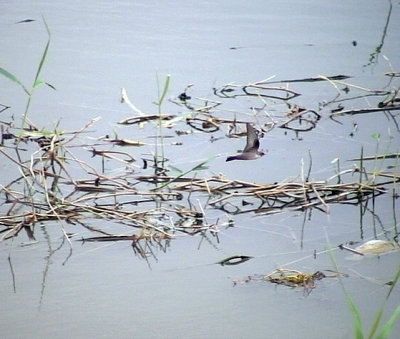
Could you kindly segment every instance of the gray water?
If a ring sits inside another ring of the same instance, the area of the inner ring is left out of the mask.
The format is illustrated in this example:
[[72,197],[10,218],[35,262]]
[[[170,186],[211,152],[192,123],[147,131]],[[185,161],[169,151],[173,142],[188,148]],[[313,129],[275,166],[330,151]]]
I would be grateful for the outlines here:
[[[337,278],[323,279],[311,293],[263,282],[243,282],[248,276],[268,273],[281,266],[307,272],[334,269],[327,254],[313,256],[314,252],[325,252],[328,240],[334,246],[350,240],[361,241],[377,238],[393,237],[398,218],[391,194],[376,198],[375,214],[367,213],[361,221],[359,206],[331,205],[329,214],[314,210],[311,217],[300,211],[264,216],[245,214],[234,216],[235,226],[227,229],[226,224],[232,216],[211,209],[207,214],[210,222],[220,222],[219,239],[182,236],[173,239],[165,252],[155,249],[155,255],[147,262],[135,255],[129,242],[81,243],[78,239],[92,234],[78,225],[63,224],[65,231],[78,234],[68,245],[58,222],[36,225],[35,236],[39,243],[23,246],[29,239],[22,232],[16,239],[0,242],[0,333],[3,338],[84,338],[88,337],[109,338],[352,338],[353,332],[352,317]],[[1,1],[0,66],[16,74],[23,83],[31,85],[47,38],[42,15],[51,29],[51,45],[42,76],[58,90],[40,87],[34,96],[29,117],[40,127],[51,129],[58,123],[62,129],[76,131],[97,116],[102,118],[85,137],[94,138],[115,131],[119,137],[143,140],[149,145],[129,151],[138,158],[154,150],[153,128],[138,129],[115,124],[134,113],[120,101],[120,89],[125,87],[134,106],[149,114],[157,113],[157,81],[161,86],[167,74],[172,76],[167,99],[173,100],[191,83],[190,96],[215,99],[212,89],[231,83],[245,85],[275,76],[271,81],[343,74],[353,76],[348,81],[362,87],[376,89],[399,87],[397,82],[389,84],[383,73],[398,69],[400,62],[400,6],[395,2],[383,47],[376,64],[363,67],[381,40],[389,9],[389,1],[338,2],[326,1],[279,2],[265,1],[175,2],[87,1],[24,1]],[[186,170],[217,153],[224,155],[213,160],[204,176],[222,173],[228,178],[267,183],[300,180],[312,157],[312,180],[323,180],[334,174],[336,157],[341,159],[343,169],[355,165],[345,160],[359,157],[363,146],[364,155],[399,151],[399,134],[393,121],[380,113],[338,118],[340,124],[324,115],[313,132],[301,134],[301,140],[293,133],[275,127],[261,139],[261,147],[269,153],[257,161],[225,163],[225,156],[244,147],[244,138],[212,142],[201,133],[171,139],[184,143],[181,147],[166,146],[166,152],[172,165]],[[399,265],[399,252],[355,261],[349,252],[335,251],[340,270],[350,275],[343,282],[360,310],[364,326],[368,330],[388,291],[384,283],[392,279]],[[331,84],[293,83],[289,87],[304,94],[295,101],[300,105],[317,109],[320,102],[331,99],[337,94]],[[13,115],[18,123],[27,101],[22,89],[0,76],[0,103],[11,107],[5,114]],[[244,111],[253,102],[240,99],[222,100],[225,111]],[[222,266],[213,263],[237,254],[255,257],[242,265]],[[1,157],[1,185],[7,185],[15,175],[15,169]],[[387,320],[398,305],[399,291],[397,287],[388,301],[383,319]],[[122,226],[93,219],[90,225],[107,230],[123,230]],[[375,106],[377,98],[361,98],[351,108]],[[163,108],[166,113],[181,114],[185,110],[168,101]],[[283,105],[270,105],[268,113],[278,115],[288,108]],[[400,327],[397,323],[392,338],[399,337]],[[9,208],[2,197],[2,215]],[[379,145],[371,135],[375,133],[381,134]],[[13,24],[24,19],[35,19],[30,23]],[[83,148],[76,153],[88,156]],[[353,137],[354,123],[358,127]],[[224,137],[226,129],[217,135]]]

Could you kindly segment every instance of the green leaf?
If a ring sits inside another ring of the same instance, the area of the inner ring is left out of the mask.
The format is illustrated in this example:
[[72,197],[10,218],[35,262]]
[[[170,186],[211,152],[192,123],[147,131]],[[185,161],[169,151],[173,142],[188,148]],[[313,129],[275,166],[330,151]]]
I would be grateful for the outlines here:
[[381,137],[380,133],[373,133],[371,136],[374,140],[378,142],[380,141],[380,137]]
[[360,314],[352,298],[349,293],[345,290],[345,294],[348,305],[352,314],[354,327],[355,333],[355,338],[360,339],[364,339],[363,331],[362,327],[362,323],[361,319]]
[[170,75],[167,75],[164,85],[163,92],[160,97],[158,101],[156,104],[157,106],[161,106],[163,102],[168,91],[169,86],[170,82]]
[[178,173],[183,173],[183,171],[178,168],[171,165],[167,166],[174,171]]
[[209,166],[199,165],[195,167],[192,169],[194,171],[205,170],[209,168]]
[[36,80],[33,86],[34,90],[35,89],[46,82],[43,81],[41,80]]
[[[342,289],[344,294],[351,313],[353,318],[353,322],[355,333],[355,338],[360,339],[364,339],[361,317],[359,312],[352,298],[345,288],[344,284],[340,275],[338,277],[340,285]],[[339,268],[332,250],[332,248],[329,242],[328,243],[329,255],[332,262],[336,271],[339,272]]]
[[157,190],[167,186],[172,183],[176,181],[182,177],[193,171],[197,170],[199,168],[204,168],[203,164],[204,165],[216,158],[219,155],[216,155],[209,158],[195,166],[191,169],[183,173],[182,172],[176,177],[158,187],[152,190]]
[[400,278],[400,265],[398,269],[398,270],[394,279],[393,280],[390,288],[386,298],[387,299],[389,298],[391,294],[394,289]]
[[15,75],[0,67],[0,74],[1,74],[10,80],[20,85],[25,92],[29,95],[30,95],[29,91],[26,88],[22,83]]
[[375,333],[378,328],[382,318],[384,310],[384,306],[386,306],[383,304],[378,311],[378,312],[376,316],[372,327],[371,328],[370,335],[369,333],[369,338],[372,339]]
[[49,83],[39,79],[37,80],[36,80],[33,86],[34,90],[35,89],[40,86],[42,85],[46,85],[54,90],[56,90],[56,88],[52,85]]
[[46,46],[39,64],[35,78],[34,87],[35,87],[38,81],[41,71],[46,59],[49,48],[51,35],[49,28],[44,18],[43,17],[43,21],[45,25],[48,35],[48,40]]
[[384,339],[389,338],[391,331],[396,321],[400,314],[400,306],[398,306],[395,311],[380,332],[377,337],[377,339]]
[[21,128],[21,132],[23,130],[25,125],[31,101],[33,94],[34,89],[43,83],[43,82],[39,80],[39,77],[47,55],[49,48],[51,37],[50,29],[49,28],[43,16],[43,21],[47,31],[48,37],[47,43],[40,61],[36,74],[33,86],[31,92],[28,92],[29,98],[23,116]]

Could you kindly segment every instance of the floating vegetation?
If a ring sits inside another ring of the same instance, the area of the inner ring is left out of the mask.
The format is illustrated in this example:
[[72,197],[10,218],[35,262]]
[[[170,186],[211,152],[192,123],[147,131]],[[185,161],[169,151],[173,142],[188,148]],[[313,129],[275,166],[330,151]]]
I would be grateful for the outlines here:
[[[190,235],[213,236],[218,241],[219,226],[232,222],[220,216],[209,222],[208,211],[222,211],[230,215],[249,213],[261,215],[316,209],[329,214],[331,204],[343,204],[360,205],[392,191],[388,188],[399,182],[398,167],[394,166],[391,171],[367,171],[364,167],[364,161],[398,159],[398,152],[368,156],[362,155],[354,160],[360,164],[350,169],[342,170],[323,181],[310,181],[311,165],[306,176],[301,179],[275,183],[255,183],[227,178],[223,174],[210,176],[200,174],[213,160],[215,156],[200,162],[188,170],[184,171],[166,163],[170,162],[156,146],[156,153],[150,157],[142,157],[143,168],[125,147],[130,146],[136,147],[146,145],[143,141],[114,137],[99,137],[92,142],[83,142],[86,131],[95,125],[98,119],[94,119],[78,130],[70,133],[59,129],[44,131],[36,126],[27,118],[23,129],[16,129],[12,122],[2,121],[0,156],[14,166],[20,174],[7,183],[2,183],[3,210],[8,205],[0,219],[1,240],[13,238],[22,230],[29,228],[32,235],[36,224],[52,221],[82,225],[89,230],[102,233],[101,237],[83,237],[82,241],[131,241],[134,250],[140,257],[155,256],[149,249],[154,244],[161,250],[178,235]],[[275,128],[291,129],[297,134],[313,130],[323,113],[289,102],[301,94],[283,87],[270,87],[267,80],[242,86],[230,84],[214,90],[217,96],[226,99],[245,97],[263,103],[257,111],[252,107],[263,132],[269,132]],[[240,113],[228,111],[233,117],[228,117],[220,102],[180,94],[177,104],[188,109],[182,120],[170,115],[147,115],[132,105],[125,90],[124,102],[133,106],[137,116],[123,120],[119,124],[131,124],[160,123],[159,128],[176,128],[176,138],[184,134],[182,125],[207,134],[220,132],[226,126],[231,128],[228,136],[241,136],[235,131],[236,125],[248,123],[248,118],[241,120],[235,117]],[[127,227],[127,234],[112,234],[91,227],[87,222],[92,219],[109,220]],[[284,102],[286,109],[281,117],[271,116],[264,107],[266,98]],[[341,82],[349,77],[341,75],[298,80],[313,83],[326,82],[353,88]],[[73,153],[76,148],[83,149],[94,158],[101,158],[101,165],[85,157],[78,157]],[[392,96],[390,110],[383,108],[374,111],[384,110],[388,114],[397,108],[397,91]],[[387,96],[388,92],[361,89],[366,95]],[[116,168],[119,163],[125,167],[116,176],[106,168]],[[330,116],[347,114],[344,108]],[[285,97],[279,97],[271,92],[287,93]],[[233,265],[229,258],[220,265]],[[249,259],[238,257],[237,264]],[[164,140],[160,133],[158,143]],[[360,109],[365,113],[372,109]],[[168,120],[169,125],[161,125]],[[178,175],[170,175],[174,170]],[[3,113],[9,108],[4,106]],[[337,98],[330,103],[338,102]]]
[[278,269],[264,277],[264,280],[277,284],[280,284],[291,287],[301,287],[305,289],[305,290],[309,290],[315,288],[315,281],[320,280],[326,277],[326,275],[320,271],[316,271],[315,273],[309,274],[301,272],[296,270],[288,269]]
[[305,273],[297,270],[291,269],[282,269],[277,269],[270,273],[266,275],[261,275],[259,274],[248,276],[245,278],[237,280],[233,280],[234,287],[235,286],[240,283],[259,282],[264,282],[266,281],[274,284],[287,286],[293,288],[302,288],[305,294],[308,295],[316,286],[316,281],[329,277],[335,277],[339,274],[337,273],[328,276],[324,273],[320,271],[317,271],[313,273]]
[[[398,124],[400,101],[398,81],[399,72],[392,71],[384,74],[385,85],[378,89],[361,87],[348,75],[311,76],[306,78],[278,80],[272,78],[243,84],[231,83],[211,89],[207,98],[197,95],[194,85],[189,85],[168,102],[177,110],[164,110],[170,79],[168,75],[156,101],[158,113],[154,114],[142,111],[131,102],[125,89],[121,90],[121,102],[134,112],[126,118],[114,122],[119,130],[127,130],[134,139],[120,137],[113,131],[101,131],[107,136],[87,137],[89,129],[95,128],[96,118],[77,130],[66,131],[57,126],[52,130],[35,125],[32,111],[34,89],[44,84],[53,89],[52,85],[41,80],[39,76],[46,59],[50,41],[50,32],[46,24],[48,39],[32,88],[28,88],[13,74],[0,67],[0,74],[19,85],[28,96],[21,125],[15,118],[10,106],[0,104],[0,161],[7,175],[2,176],[0,184],[0,241],[8,241],[15,246],[14,240],[24,232],[29,241],[19,245],[26,246],[38,243],[38,230],[59,229],[63,235],[59,248],[51,249],[50,237],[46,236],[49,245],[48,266],[54,253],[67,244],[78,241],[85,244],[128,243],[137,257],[146,261],[156,260],[159,252],[165,253],[177,238],[192,237],[216,247],[221,229],[228,233],[238,215],[257,216],[266,219],[277,213],[304,213],[304,221],[314,210],[329,214],[333,205],[359,205],[361,219],[367,210],[381,226],[381,235],[374,229],[374,237],[391,236],[375,214],[375,203],[382,196],[392,196],[395,240],[371,240],[355,248],[345,245],[338,247],[361,256],[374,255],[398,251],[396,205],[399,194],[399,149],[390,144],[385,151],[364,155],[362,146],[360,157],[348,160],[354,162],[345,169],[340,168],[338,159],[332,162],[338,165],[334,174],[321,180],[312,179],[312,149],[308,171],[300,168],[301,175],[287,179],[277,172],[273,182],[248,182],[216,172],[212,166],[217,155],[194,160],[198,145],[191,151],[184,147],[177,164],[172,163],[165,141],[171,137],[170,145],[183,145],[197,138],[213,143],[218,153],[218,140],[243,137],[243,126],[251,126],[260,131],[260,139],[266,134],[277,132],[300,141],[305,134],[329,129],[330,124],[340,124],[368,115],[386,118],[395,128],[388,128],[390,136],[400,131]],[[317,282],[327,277],[326,271],[304,272],[292,269],[278,269],[266,275],[252,275],[233,283],[257,281],[267,286],[280,285],[309,293],[317,287]],[[254,258],[245,255],[234,255],[213,263],[223,266],[225,272]],[[400,313],[398,307],[384,329],[388,334]],[[369,65],[376,64],[384,39],[371,56]],[[312,100],[301,100],[309,93],[325,94],[324,101],[314,94]],[[400,276],[400,270],[390,284],[388,299]],[[345,291],[355,318],[360,319],[357,309]],[[143,133],[152,133],[152,144],[143,140]],[[385,305],[379,311],[374,327],[378,327]],[[357,121],[352,121],[354,129],[348,136],[354,137],[358,129]],[[377,132],[373,137],[378,143],[381,137]],[[13,278],[15,274],[8,256]],[[360,237],[364,236],[361,224]]]
[[[130,241],[135,252],[142,258],[155,257],[154,246],[163,251],[176,237],[200,235],[202,239],[218,241],[219,227],[235,225],[233,216],[243,214],[262,216],[295,211],[307,212],[315,209],[328,214],[332,204],[366,205],[382,195],[392,194],[394,202],[398,195],[399,171],[399,151],[389,151],[385,154],[362,156],[353,160],[353,167],[342,170],[338,167],[334,175],[324,180],[311,180],[311,153],[308,171],[301,167],[302,176],[292,179],[277,178],[279,182],[247,182],[221,174],[213,175],[207,170],[219,155],[198,160],[187,169],[181,169],[170,162],[164,140],[171,138],[169,145],[182,145],[186,135],[204,136],[211,144],[224,138],[243,137],[244,126],[254,124],[260,138],[276,129],[284,129],[286,135],[290,133],[298,140],[306,133],[310,133],[324,120],[335,124],[345,117],[366,114],[384,114],[399,132],[397,120],[400,109],[399,87],[395,87],[398,71],[384,74],[389,84],[381,89],[368,89],[351,82],[353,77],[346,75],[321,75],[298,79],[277,80],[273,77],[244,84],[231,83],[213,88],[211,97],[197,97],[193,83],[168,100],[170,76],[167,76],[155,103],[158,112],[154,115],[144,112],[132,103],[125,88],[121,89],[121,102],[133,111],[133,115],[116,123],[120,129],[129,128],[135,140],[116,136],[115,131],[106,131],[107,135],[88,138],[87,133],[100,119],[94,119],[76,131],[65,131],[58,127],[49,130],[36,126],[30,111],[35,88],[43,84],[54,87],[38,79],[46,59],[50,41],[50,31],[45,23],[48,38],[32,89],[28,89],[14,74],[0,67],[0,74],[21,87],[28,97],[20,128],[16,127],[13,115],[6,117],[10,107],[1,103],[0,140],[0,159],[12,170],[13,178],[1,181],[0,204],[3,212],[0,218],[0,241],[15,238],[23,229],[33,241],[36,225],[55,221],[61,225],[80,225],[85,229],[96,234],[79,238],[84,242]],[[320,86],[333,91],[333,96],[309,107],[299,99],[309,91],[319,91]],[[121,233],[92,226],[93,220],[104,220],[124,227],[125,231]],[[154,146],[137,136],[144,126],[155,129]],[[366,164],[369,160],[390,162],[385,171],[378,169],[368,170]],[[221,261],[220,265],[235,265],[251,259],[245,256],[234,256]],[[130,150],[140,146],[155,147],[153,152],[132,155]],[[179,113],[164,113],[164,105],[168,102],[178,108]],[[304,277],[303,284],[313,279]]]
[[[253,212],[257,214],[271,214],[291,210],[305,210],[309,208],[325,209],[325,212],[329,212],[329,204],[335,203],[358,204],[366,200],[372,196],[377,196],[386,192],[383,184],[367,184],[356,182],[333,184],[325,182],[294,182],[274,184],[258,184],[216,177],[208,179],[194,179],[178,185],[173,188],[177,190],[204,191],[217,198],[209,201],[209,205],[216,207],[230,214],[237,214]],[[400,179],[395,177],[396,182]],[[339,175],[343,176],[344,172]]]

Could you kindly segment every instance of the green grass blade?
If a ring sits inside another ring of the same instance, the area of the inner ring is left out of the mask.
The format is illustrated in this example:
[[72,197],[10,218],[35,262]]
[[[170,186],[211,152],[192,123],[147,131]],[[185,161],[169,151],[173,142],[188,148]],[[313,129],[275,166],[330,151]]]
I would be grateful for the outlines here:
[[34,84],[33,83],[33,87],[34,89],[45,83],[44,81],[40,80],[36,80]]
[[156,101],[156,105],[161,106],[164,100],[169,88],[170,80],[170,75],[167,75],[166,78],[164,85],[163,91],[158,101],[157,103]]
[[217,155],[209,158],[185,172],[180,174],[176,177],[167,182],[160,186],[155,188],[154,190],[157,190],[167,186],[174,182],[180,178],[184,176],[193,171],[194,171],[205,168],[203,166],[217,157],[219,156]]
[[191,170],[196,171],[205,170],[209,168],[209,166],[205,166],[202,164],[200,164]]
[[[381,330],[377,338],[388,338],[390,334],[392,328],[396,320],[400,313],[400,307],[399,305],[391,317]],[[369,338],[373,338],[374,335],[377,330],[382,317],[385,305],[385,303],[384,303],[378,312],[373,326],[370,333]],[[386,300],[388,300],[400,277],[400,265],[395,276],[396,277],[392,280],[391,285],[391,286],[386,297]]]
[[22,83],[15,75],[0,67],[0,74],[1,74],[10,80],[16,83],[21,86],[24,91],[29,95],[30,95],[29,91],[26,88]]
[[52,89],[55,90],[57,89],[52,85],[51,84],[39,79],[37,80],[36,80],[33,86],[33,90],[34,89],[42,85],[46,85]]
[[[47,43],[40,61],[35,78],[34,85],[34,87],[37,86],[39,77],[46,59],[48,53],[51,37],[51,33],[46,21],[45,20],[43,17],[43,21],[45,25],[48,34],[48,38]],[[40,85],[42,83],[41,81]]]
[[389,298],[398,281],[400,278],[400,265],[398,269],[398,270],[394,279],[392,280],[390,289],[389,290],[388,294],[386,298],[387,299]]
[[398,306],[395,311],[387,322],[384,326],[380,332],[377,337],[377,339],[385,339],[389,338],[392,329],[397,319],[400,315],[400,306]]
[[183,173],[183,171],[176,167],[171,165],[167,166],[174,171],[178,173]]
[[[354,335],[356,339],[364,339],[362,322],[360,314],[352,298],[345,288],[343,283],[342,278],[339,274],[338,276],[339,282],[344,294],[351,313],[352,314],[354,329]],[[329,255],[336,271],[339,272],[339,270],[332,248],[328,242]]]
[[384,311],[385,304],[383,304],[379,309],[372,327],[371,328],[370,335],[369,333],[369,338],[372,339],[378,328],[382,318]]
[[355,338],[359,339],[363,339],[364,338],[361,319],[360,314],[352,298],[349,293],[345,290],[343,284],[342,287],[345,293],[346,299],[352,314],[354,327],[355,334]]
[[45,20],[43,16],[43,21],[47,31],[48,37],[47,43],[41,58],[34,81],[31,92],[29,93],[29,97],[22,120],[22,124],[20,130],[22,131],[24,128],[26,121],[30,105],[34,90],[40,85],[44,83],[43,81],[39,81],[39,77],[41,73],[44,64],[48,53],[51,37],[50,29],[49,28],[46,21]]

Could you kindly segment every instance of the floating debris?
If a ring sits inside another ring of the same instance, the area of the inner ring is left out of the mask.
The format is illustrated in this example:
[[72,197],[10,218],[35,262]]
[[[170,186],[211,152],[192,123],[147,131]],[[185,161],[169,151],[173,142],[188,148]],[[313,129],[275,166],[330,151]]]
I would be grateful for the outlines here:
[[334,275],[326,276],[322,271],[317,271],[311,274],[298,271],[299,270],[287,269],[277,269],[267,275],[259,275],[261,274],[250,275],[242,279],[237,280],[233,280],[234,287],[235,286],[240,283],[259,282],[267,281],[275,284],[288,286],[289,287],[294,288],[298,287],[303,288],[305,293],[308,294],[316,287],[315,282],[324,278],[329,277],[337,277],[338,273],[336,271]]
[[142,146],[146,145],[146,144],[140,141],[125,139],[113,139],[108,141],[115,144],[119,146],[134,146],[139,147],[137,146]]
[[393,241],[381,240],[370,240],[361,245],[356,248],[356,250],[365,255],[370,254],[375,254],[377,255],[400,250],[400,245]]
[[152,115],[136,116],[127,118],[118,122],[119,124],[124,125],[128,125],[139,124],[156,120],[170,120],[174,118],[175,116],[173,115],[162,114],[158,115]]
[[[217,177],[213,177],[209,179],[194,179],[178,185],[173,190],[201,191],[206,191],[211,193],[215,198],[208,203],[230,214],[239,214],[251,212],[259,214],[269,214],[278,213],[288,209],[297,210],[303,210],[307,208],[318,208],[322,205],[327,213],[330,210],[328,204],[337,203],[357,204],[367,199],[371,196],[377,197],[387,191],[378,183],[369,185],[357,182],[338,184],[332,184],[325,182],[294,182],[270,184],[259,184]],[[400,177],[393,179],[400,182]],[[242,207],[250,206],[246,209]],[[242,202],[246,200],[245,204]]]
[[20,21],[14,23],[14,24],[27,23],[33,22],[37,20],[31,19],[25,19]]
[[363,256],[365,254],[355,249],[349,247],[343,244],[339,244],[341,245],[338,245],[338,249],[339,248],[342,250],[346,250],[351,252],[355,254]]
[[237,255],[235,256],[231,256],[216,263],[222,265],[220,266],[231,265],[237,265],[245,262],[249,260],[254,257],[242,255]]
[[315,286],[315,281],[320,280],[326,277],[324,273],[320,271],[316,271],[315,273],[309,274],[301,272],[296,270],[286,269],[278,269],[264,277],[265,280],[276,284],[280,284],[291,287],[302,287],[306,289],[313,289]]
[[[242,85],[231,83],[213,89],[215,96],[202,98],[187,94],[190,85],[170,102],[178,106],[179,114],[146,114],[132,104],[125,89],[121,89],[121,100],[134,111],[133,116],[119,121],[119,125],[128,125],[130,135],[137,136],[136,129],[149,122],[157,126],[153,151],[147,143],[146,151],[121,147],[146,145],[143,141],[120,138],[114,135],[89,139],[81,136],[99,119],[93,119],[80,129],[72,132],[59,129],[41,130],[29,119],[23,129],[16,128],[13,116],[8,122],[3,116],[0,125],[0,161],[6,160],[15,176],[0,185],[3,210],[0,220],[0,241],[17,236],[21,230],[28,229],[34,234],[37,225],[53,222],[77,224],[93,232],[101,232],[101,237],[87,237],[86,242],[114,241],[127,240],[132,242],[135,253],[144,258],[154,254],[151,250],[152,243],[162,250],[178,236],[200,236],[208,241],[210,235],[218,242],[219,225],[234,225],[233,215],[251,213],[263,215],[296,211],[305,212],[315,209],[328,214],[331,204],[365,204],[381,195],[393,192],[393,197],[398,197],[398,164],[394,161],[383,171],[367,172],[362,161],[399,159],[399,151],[351,159],[361,163],[343,171],[339,167],[333,176],[325,180],[314,181],[310,178],[312,158],[307,176],[278,182],[254,183],[228,178],[223,173],[209,177],[210,171],[204,171],[217,156],[198,161],[189,169],[181,169],[170,163],[168,145],[182,146],[186,133],[213,142],[222,138],[238,136],[236,125],[255,124],[261,132],[257,138],[261,138],[275,128],[283,129],[300,140],[300,135],[316,128],[324,116],[335,118],[358,114],[386,113],[397,124],[395,113],[399,108],[398,90],[372,90],[344,82],[350,77],[346,75],[332,75],[283,80],[276,86],[268,79]],[[290,101],[303,94],[288,87],[306,84],[316,86],[322,83],[332,86],[337,94],[331,101],[319,103],[316,109]],[[267,276],[270,282],[311,287],[320,275],[278,270]],[[369,243],[360,248],[344,248],[360,255],[396,250],[399,245],[392,243]],[[123,235],[110,234],[91,226],[93,219],[110,221],[127,228]],[[221,266],[242,264],[252,257],[238,255],[218,261]],[[376,105],[365,106],[362,100],[352,101],[363,97],[375,97]],[[73,149],[88,150],[87,154],[74,155]],[[143,167],[134,164],[136,159],[143,160]],[[0,104],[0,113],[5,111],[9,107]],[[234,107],[225,108],[226,102],[233,102]],[[174,128],[174,133],[163,133]]]

